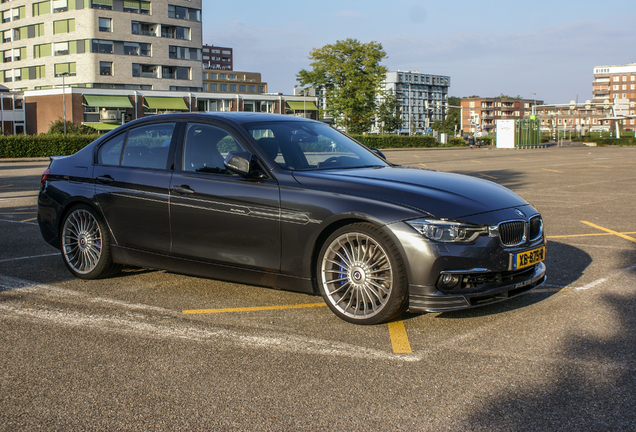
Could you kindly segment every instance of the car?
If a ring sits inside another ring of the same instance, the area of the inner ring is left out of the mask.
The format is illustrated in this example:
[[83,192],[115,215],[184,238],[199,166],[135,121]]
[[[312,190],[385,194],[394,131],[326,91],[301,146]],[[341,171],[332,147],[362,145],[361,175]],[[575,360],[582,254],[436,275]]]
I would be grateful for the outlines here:
[[398,318],[406,310],[417,313],[454,311],[512,298],[545,282],[545,238],[541,214],[515,193],[495,183],[469,176],[391,164],[378,150],[371,149],[322,122],[291,116],[263,113],[223,112],[155,115],[127,123],[102,136],[73,155],[53,157],[42,176],[38,202],[38,220],[43,240],[60,249],[63,261],[73,275],[86,280],[114,276],[124,265],[155,269],[234,282],[320,295],[336,316],[355,324],[378,324]]

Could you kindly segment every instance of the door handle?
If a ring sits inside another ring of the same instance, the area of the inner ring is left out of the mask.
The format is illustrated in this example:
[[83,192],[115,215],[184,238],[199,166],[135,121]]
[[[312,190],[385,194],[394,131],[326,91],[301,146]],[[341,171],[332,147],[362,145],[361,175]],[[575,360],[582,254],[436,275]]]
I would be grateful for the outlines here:
[[178,193],[181,194],[193,194],[196,192],[187,185],[181,185],[179,186],[174,186],[172,189],[173,191]]
[[98,182],[105,184],[114,182],[114,179],[109,175],[106,175],[102,176],[98,176],[97,179]]

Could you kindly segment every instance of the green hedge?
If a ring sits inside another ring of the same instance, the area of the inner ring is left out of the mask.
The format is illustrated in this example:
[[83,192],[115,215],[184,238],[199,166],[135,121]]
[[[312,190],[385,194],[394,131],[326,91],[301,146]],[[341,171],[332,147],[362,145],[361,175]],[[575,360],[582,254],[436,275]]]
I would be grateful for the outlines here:
[[423,148],[440,147],[461,146],[466,145],[465,141],[460,138],[450,138],[448,144],[440,144],[435,137],[419,135],[417,136],[392,135],[352,135],[353,138],[369,147],[379,149],[404,148]]
[[58,155],[68,155],[73,154],[80,150],[100,136],[99,134],[91,135],[66,135],[68,136],[53,134],[49,135],[42,134],[40,135],[0,135],[0,158],[16,158],[39,157],[46,157]]
[[600,146],[636,146],[636,137],[615,138],[592,136],[586,136],[584,137],[580,137],[572,138],[573,141],[586,142],[593,142]]

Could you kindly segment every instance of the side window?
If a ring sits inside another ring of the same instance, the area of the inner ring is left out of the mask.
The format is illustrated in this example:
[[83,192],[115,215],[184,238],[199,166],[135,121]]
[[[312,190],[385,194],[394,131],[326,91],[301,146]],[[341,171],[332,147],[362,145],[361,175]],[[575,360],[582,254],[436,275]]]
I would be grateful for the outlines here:
[[123,154],[122,165],[132,167],[162,169],[166,169],[170,144],[175,127],[175,123],[159,123],[132,129],[128,134]]
[[98,152],[98,163],[102,165],[119,165],[120,163],[124,140],[127,134],[123,133],[111,139],[107,142],[101,146]]
[[227,170],[224,165],[224,160],[229,152],[246,151],[229,133],[222,129],[214,126],[194,123],[190,123],[187,127],[183,158],[183,171],[196,172],[204,172],[231,175],[236,175]]

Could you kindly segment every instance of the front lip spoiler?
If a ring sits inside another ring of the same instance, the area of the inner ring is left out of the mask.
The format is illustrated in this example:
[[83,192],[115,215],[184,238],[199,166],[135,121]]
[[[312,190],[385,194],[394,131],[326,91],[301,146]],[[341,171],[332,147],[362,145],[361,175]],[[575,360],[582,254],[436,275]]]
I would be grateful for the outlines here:
[[425,312],[436,313],[461,310],[493,303],[506,300],[521,295],[545,282],[546,278],[545,274],[546,268],[542,262],[536,265],[533,275],[529,278],[523,281],[508,285],[497,287],[487,291],[462,294],[445,294],[438,291],[438,295],[417,294],[412,291],[421,291],[421,287],[417,290],[410,290],[409,297],[409,311],[419,313]]

